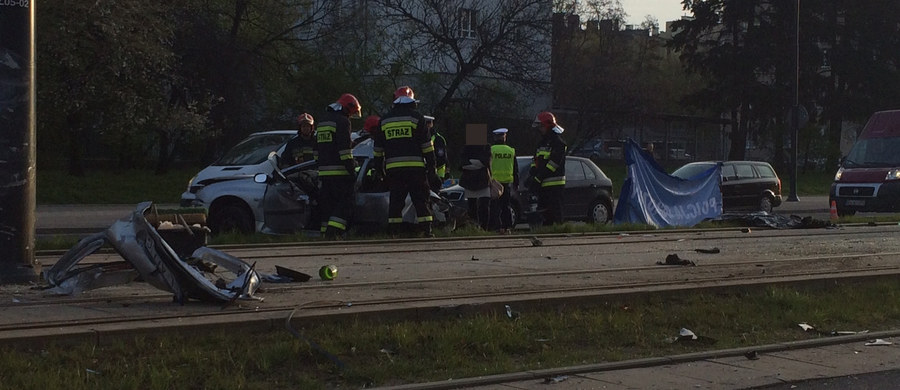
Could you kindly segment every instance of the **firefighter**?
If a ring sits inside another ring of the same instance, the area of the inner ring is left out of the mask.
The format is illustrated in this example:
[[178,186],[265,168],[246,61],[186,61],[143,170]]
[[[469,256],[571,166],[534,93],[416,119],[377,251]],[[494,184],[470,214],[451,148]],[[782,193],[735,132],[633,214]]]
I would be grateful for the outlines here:
[[336,102],[329,105],[322,120],[319,124],[316,131],[318,154],[319,177],[321,185],[319,201],[321,220],[321,231],[324,236],[331,239],[343,238],[346,232],[351,212],[354,189],[356,163],[352,155],[350,134],[351,128],[350,117],[360,118],[361,107],[359,102],[354,95],[345,92]]
[[302,163],[302,162],[315,160],[317,156],[317,141],[315,137],[314,124],[315,124],[313,116],[308,113],[303,113],[297,117],[298,127],[298,135],[287,142],[282,160],[285,166],[290,166]]
[[418,226],[421,234],[427,237],[432,237],[432,214],[428,207],[429,181],[436,180],[434,148],[426,127],[424,117],[417,109],[418,101],[414,99],[414,92],[409,86],[402,86],[395,91],[392,109],[380,119],[380,130],[376,134],[374,149],[376,169],[383,170],[390,193],[388,220],[388,233],[394,235],[401,233],[403,220],[402,213],[407,195],[411,198],[416,211]]
[[515,149],[507,144],[507,137],[508,129],[504,128],[492,130],[493,140],[491,148],[492,161],[490,166],[493,178],[503,185],[504,190],[498,199],[492,199],[490,207],[490,227],[502,234],[507,234],[514,227],[510,205],[511,192],[518,187],[518,169]]
[[[435,157],[436,173],[440,179],[445,180],[450,177],[447,168],[448,161],[447,144],[445,137],[436,130],[434,126],[434,116],[424,116],[426,123],[426,127],[428,128],[434,148]],[[432,191],[439,192],[440,186],[436,190],[433,186]]]
[[354,147],[367,140],[374,137],[371,136],[377,131],[380,121],[380,117],[376,115],[371,115],[366,118],[362,130],[358,132],[359,137],[352,141],[352,146]]
[[551,112],[543,111],[537,115],[532,125],[540,132],[541,138],[530,168],[530,176],[525,186],[538,195],[538,208],[543,210],[543,223],[548,225],[562,222],[562,198],[566,180],[565,175],[565,158],[567,146],[560,135],[565,130],[557,124],[555,116]]

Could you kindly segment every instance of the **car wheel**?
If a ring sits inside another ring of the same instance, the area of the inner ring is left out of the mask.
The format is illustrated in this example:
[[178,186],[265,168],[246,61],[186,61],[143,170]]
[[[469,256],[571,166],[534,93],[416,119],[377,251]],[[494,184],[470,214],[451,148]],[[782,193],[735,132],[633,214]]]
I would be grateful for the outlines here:
[[213,234],[223,233],[233,231],[245,234],[250,234],[255,232],[255,222],[251,211],[244,205],[236,201],[231,201],[219,207],[214,208],[210,210],[209,228]]
[[587,221],[591,223],[600,224],[606,224],[611,218],[611,208],[610,203],[603,199],[597,199],[592,205],[589,210]]
[[773,203],[771,198],[767,196],[760,197],[758,210],[763,211],[767,213],[771,213],[773,209]]

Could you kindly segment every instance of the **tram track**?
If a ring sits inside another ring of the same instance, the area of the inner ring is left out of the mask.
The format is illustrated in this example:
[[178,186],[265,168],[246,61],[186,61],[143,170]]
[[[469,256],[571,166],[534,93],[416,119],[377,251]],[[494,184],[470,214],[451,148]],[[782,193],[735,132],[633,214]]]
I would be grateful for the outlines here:
[[[754,230],[752,234],[729,236],[717,234],[741,232],[745,229],[692,229],[643,231],[612,233],[586,233],[496,236],[483,236],[460,239],[403,239],[387,242],[376,240],[363,240],[332,242],[312,242],[273,244],[212,245],[210,247],[232,254],[248,261],[261,258],[269,258],[364,255],[383,255],[412,252],[424,253],[435,252],[442,252],[462,241],[467,243],[465,250],[490,250],[519,249],[534,246],[533,238],[539,240],[542,247],[619,245],[638,242],[642,244],[662,243],[680,240],[701,243],[712,240],[737,242],[758,240],[764,238],[793,239],[791,238],[822,236],[822,234],[812,235],[809,232],[818,230]],[[835,235],[845,237],[897,232],[896,225],[886,225],[886,228],[871,227],[859,230],[830,230],[827,235]],[[53,264],[65,251],[51,250],[36,252],[36,259],[43,264]],[[110,248],[101,248],[96,255],[116,255],[115,251]],[[266,252],[267,248],[276,252]],[[672,238],[679,235],[687,237]]]
[[[457,305],[503,301],[508,303],[539,300],[608,295],[621,292],[700,289],[726,285],[746,285],[771,283],[780,281],[830,279],[877,274],[900,274],[899,251],[875,253],[801,257],[763,260],[739,260],[688,267],[645,265],[620,267],[436,277],[428,278],[386,279],[362,282],[297,285],[266,285],[263,293],[267,298],[308,297],[305,301],[285,305],[285,299],[271,299],[272,304],[260,303],[251,308],[221,308],[203,304],[172,311],[171,294],[155,293],[126,296],[87,298],[62,297],[15,303],[5,302],[0,305],[0,310],[21,310],[25,308],[53,311],[55,307],[77,307],[113,313],[110,307],[117,307],[123,313],[76,320],[50,320],[0,324],[0,335],[47,330],[58,334],[68,328],[77,329],[115,325],[157,326],[165,329],[164,322],[183,324],[195,319],[199,325],[212,322],[247,321],[249,317],[286,316],[290,311],[301,309],[295,317],[307,315],[321,316],[350,314],[363,311],[390,311],[399,308]],[[662,274],[678,268],[682,277],[672,279],[640,280],[629,279],[626,275],[655,273]],[[389,293],[379,297],[361,298],[361,292],[377,290],[387,291],[396,290],[397,285],[420,293],[416,294]],[[151,305],[157,312],[136,314],[126,308]],[[491,286],[494,281],[504,281],[507,288],[477,290],[471,286]],[[446,285],[470,282],[463,292],[447,290]],[[547,281],[582,279],[584,283],[552,284]],[[327,295],[340,290],[349,299],[329,299]],[[607,281],[600,283],[596,275],[607,275]],[[531,288],[514,288],[508,286],[536,286]],[[760,269],[773,271],[760,273]]]

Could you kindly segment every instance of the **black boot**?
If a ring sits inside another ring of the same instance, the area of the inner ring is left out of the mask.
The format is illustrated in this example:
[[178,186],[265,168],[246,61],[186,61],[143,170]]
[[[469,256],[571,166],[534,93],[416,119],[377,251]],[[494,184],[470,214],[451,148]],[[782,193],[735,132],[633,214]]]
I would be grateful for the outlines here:
[[344,240],[344,231],[340,229],[330,226],[328,226],[325,232],[324,238],[327,240]]
[[432,222],[422,222],[421,224],[420,222],[421,229],[421,233],[422,237],[427,238],[433,238],[434,236],[432,229]]

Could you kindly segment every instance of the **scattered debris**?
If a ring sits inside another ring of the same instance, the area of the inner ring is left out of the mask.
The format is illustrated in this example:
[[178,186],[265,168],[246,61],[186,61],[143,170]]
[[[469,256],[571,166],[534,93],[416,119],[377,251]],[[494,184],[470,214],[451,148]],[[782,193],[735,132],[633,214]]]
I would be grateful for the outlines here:
[[749,351],[744,354],[744,356],[749,360],[758,360],[759,358],[758,353],[755,351]]
[[892,342],[884,340],[884,339],[877,338],[864,344],[866,346],[888,346],[893,344]]
[[677,254],[669,254],[666,258],[665,262],[658,261],[656,264],[659,265],[671,265],[692,266],[697,266],[693,261],[685,259],[681,259]]
[[338,268],[334,265],[323,265],[319,270],[319,275],[322,280],[329,281],[333,280],[338,274]]
[[740,232],[745,233],[751,233],[751,229],[749,228],[744,228],[740,230],[742,231]]
[[301,272],[293,270],[280,266],[276,265],[275,267],[277,275],[283,277],[288,278],[296,282],[306,282],[311,279],[311,275]]
[[533,236],[529,238],[532,244],[532,246],[542,246],[542,241],[537,238],[538,237]]
[[695,340],[698,338],[695,333],[690,330],[686,328],[681,328],[679,332],[679,336],[678,339],[681,340]]
[[696,252],[706,254],[716,254],[720,253],[720,249],[716,247],[712,247],[714,248],[707,248],[709,249],[701,248],[695,249]]
[[828,332],[819,330],[812,326],[806,323],[801,323],[797,325],[802,329],[807,332],[809,331],[813,331],[821,335],[834,336],[842,336],[860,334],[865,334],[869,332],[869,330],[857,331],[832,331]]
[[686,328],[681,328],[679,332],[679,336],[675,338],[674,342],[693,342],[708,345],[712,345],[718,342],[716,339],[704,336],[698,336],[692,331]]
[[520,314],[519,312],[515,311],[512,310],[510,305],[505,305],[505,307],[508,318],[516,320],[519,318]]
[[480,259],[474,256],[474,255],[471,257],[471,261],[479,261]]
[[565,375],[560,375],[552,377],[546,378],[545,379],[544,383],[549,384],[553,384],[562,382],[567,380],[569,377]]

